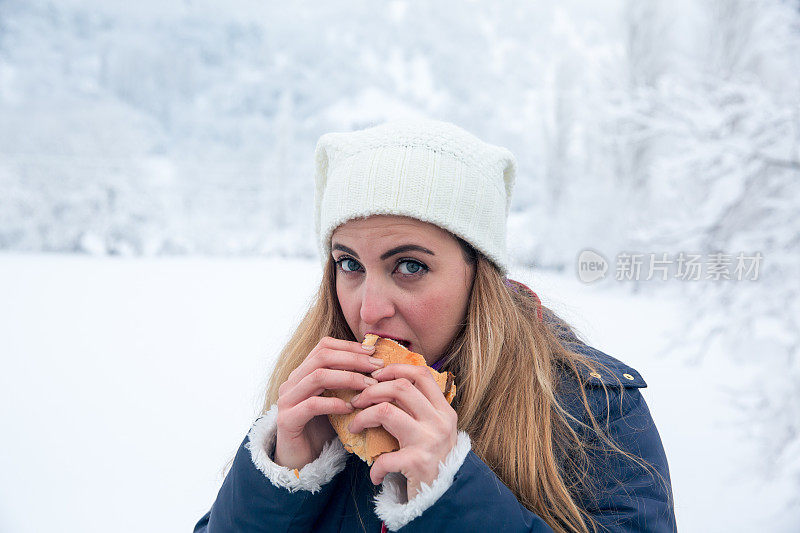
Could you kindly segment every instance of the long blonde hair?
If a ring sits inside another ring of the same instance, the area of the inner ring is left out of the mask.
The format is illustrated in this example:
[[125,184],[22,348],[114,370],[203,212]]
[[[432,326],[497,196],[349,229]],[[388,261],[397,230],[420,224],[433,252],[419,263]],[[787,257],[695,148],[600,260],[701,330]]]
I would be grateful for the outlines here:
[[[549,320],[540,320],[537,315],[538,299],[509,287],[497,268],[481,254],[471,249],[476,272],[464,324],[446,351],[443,368],[454,373],[458,392],[452,404],[458,415],[458,429],[467,432],[472,441],[472,449],[510,489],[524,506],[537,514],[557,532],[588,532],[595,523],[579,502],[578,491],[591,490],[591,480],[588,474],[587,445],[574,426],[588,428],[612,449],[645,466],[643,462],[621,450],[608,438],[592,414],[584,388],[580,387],[579,396],[586,412],[587,423],[572,416],[562,406],[557,396],[559,373],[565,371],[582,383],[581,375],[596,370],[597,363],[583,355],[569,351],[560,340],[566,335],[578,340],[569,326],[545,306],[540,309]],[[355,341],[336,298],[334,260],[329,256],[318,292],[308,311],[280,354],[264,395],[262,414],[277,402],[279,387],[324,336]]]

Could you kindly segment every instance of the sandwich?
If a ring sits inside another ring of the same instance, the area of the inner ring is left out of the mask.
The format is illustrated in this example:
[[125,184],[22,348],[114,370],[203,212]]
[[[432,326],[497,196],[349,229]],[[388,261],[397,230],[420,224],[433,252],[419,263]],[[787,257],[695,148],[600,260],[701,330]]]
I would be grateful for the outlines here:
[[[368,428],[357,434],[352,434],[347,428],[352,420],[362,409],[355,408],[353,412],[346,414],[328,414],[329,419],[339,438],[347,451],[355,454],[370,466],[380,454],[399,450],[399,444],[396,438],[389,433],[382,427]],[[376,346],[373,356],[385,360],[385,366],[398,363],[427,366],[424,356],[409,350],[404,346],[391,339],[383,338],[373,334],[367,334],[363,344]],[[456,389],[451,372],[439,372],[432,368],[428,367],[434,379],[449,403],[455,398]],[[353,390],[329,390],[323,392],[324,396],[340,398],[347,402],[360,391]]]

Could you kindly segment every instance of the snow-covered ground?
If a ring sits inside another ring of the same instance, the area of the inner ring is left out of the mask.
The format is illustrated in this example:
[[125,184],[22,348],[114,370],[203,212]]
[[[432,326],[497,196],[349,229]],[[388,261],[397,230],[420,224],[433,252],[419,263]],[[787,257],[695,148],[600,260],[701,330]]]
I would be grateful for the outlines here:
[[[219,259],[197,258],[122,259],[59,255],[3,254],[0,262],[0,532],[13,533],[52,531],[89,533],[189,531],[210,506],[222,481],[221,469],[239,445],[259,407],[263,387],[277,351],[301,315],[319,279],[318,262],[289,259]],[[644,392],[664,441],[671,468],[679,526],[682,531],[796,531],[799,516],[780,511],[790,489],[763,479],[756,445],[742,438],[728,392],[747,382],[747,374],[712,359],[692,367],[677,353],[661,354],[682,310],[676,301],[629,295],[613,287],[584,286],[573,277],[517,269],[510,275],[536,289],[544,301],[568,318],[592,344],[639,369],[650,385]]]

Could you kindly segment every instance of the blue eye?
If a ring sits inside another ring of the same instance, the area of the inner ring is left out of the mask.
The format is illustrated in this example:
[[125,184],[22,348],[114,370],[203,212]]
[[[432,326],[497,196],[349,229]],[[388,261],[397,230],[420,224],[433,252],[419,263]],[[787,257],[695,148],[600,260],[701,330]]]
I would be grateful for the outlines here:
[[[349,257],[344,257],[336,262],[339,266],[344,272],[355,272],[358,268],[360,266],[358,262],[353,259]],[[347,267],[343,266],[347,264]]]
[[406,265],[407,272],[400,272],[407,275],[413,275],[425,270],[426,270],[426,267],[420,263],[416,261],[410,260],[403,260],[398,263],[398,268],[401,268],[401,265]]

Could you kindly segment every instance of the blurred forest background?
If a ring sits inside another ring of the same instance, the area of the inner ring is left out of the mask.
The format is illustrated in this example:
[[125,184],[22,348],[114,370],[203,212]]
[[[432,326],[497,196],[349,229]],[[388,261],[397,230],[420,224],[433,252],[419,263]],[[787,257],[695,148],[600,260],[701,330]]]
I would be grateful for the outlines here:
[[800,505],[800,7],[798,0],[566,0],[562,2],[351,1],[329,2],[186,1],[0,0],[0,250],[126,256],[192,255],[313,257],[313,149],[321,133],[366,127],[395,117],[422,116],[452,121],[490,142],[511,148],[520,163],[509,228],[509,247],[517,264],[567,272],[574,270],[577,253],[588,246],[612,259],[620,252],[761,253],[764,258],[757,281],[634,282],[622,285],[631,291],[677,294],[694,305],[673,340],[693,353],[687,365],[715,356],[752,374],[752,386],[734,391],[730,401],[740,403],[747,437],[763,441],[765,472],[797,488],[788,504]]

